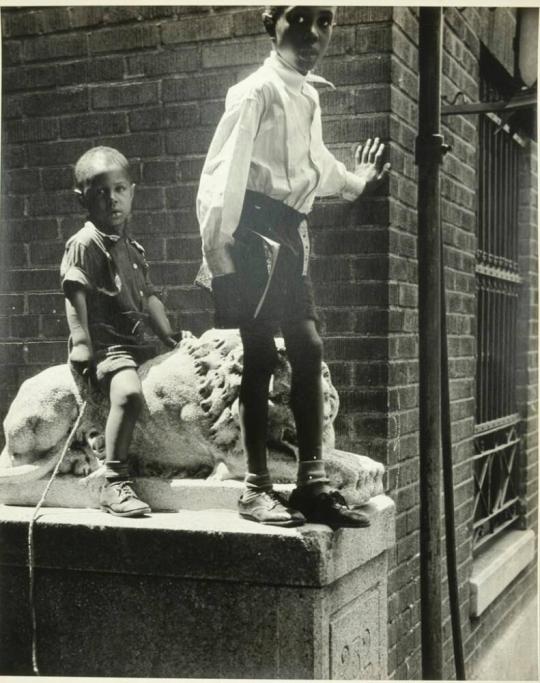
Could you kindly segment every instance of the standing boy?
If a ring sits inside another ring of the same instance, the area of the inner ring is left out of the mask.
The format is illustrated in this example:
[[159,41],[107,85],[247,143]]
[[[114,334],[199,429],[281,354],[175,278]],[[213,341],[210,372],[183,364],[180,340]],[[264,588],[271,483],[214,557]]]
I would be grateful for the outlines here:
[[[377,138],[356,151],[355,173],[348,172],[323,145],[318,93],[310,82],[328,82],[309,73],[327,50],[334,23],[334,7],[274,6],[266,8],[262,20],[275,48],[259,70],[228,90],[224,114],[213,137],[202,173],[197,203],[205,264],[211,272],[217,327],[239,327],[244,349],[244,367],[239,399],[240,420],[248,467],[245,490],[238,503],[241,516],[263,523],[284,526],[301,525],[305,520],[326,523],[335,528],[342,526],[368,526],[367,515],[348,507],[343,497],[329,486],[322,453],[323,402],[321,382],[322,343],[316,327],[318,322],[308,270],[309,242],[306,219],[316,196],[340,195],[351,201],[382,179],[390,166],[382,164],[383,147]],[[268,471],[266,451],[269,383],[277,359],[273,336],[280,326],[292,369],[291,404],[297,429],[299,456],[297,485],[287,505],[274,493]]]
[[93,378],[110,397],[110,407],[105,430],[106,461],[105,484],[101,493],[100,504],[102,509],[116,516],[137,517],[150,512],[149,506],[138,498],[128,478],[128,452],[135,425],[143,405],[141,384],[136,370],[139,364],[153,355],[153,348],[143,340],[142,327],[146,322],[170,349],[176,345],[165,310],[150,281],[144,249],[127,235],[127,229],[135,188],[131,178],[127,159],[117,150],[107,147],[95,147],[83,154],[75,166],[76,191],[84,208],[88,211],[88,218],[83,227],[68,240],[61,266],[62,284],[66,299],[66,311],[70,332],[69,362],[78,372]]

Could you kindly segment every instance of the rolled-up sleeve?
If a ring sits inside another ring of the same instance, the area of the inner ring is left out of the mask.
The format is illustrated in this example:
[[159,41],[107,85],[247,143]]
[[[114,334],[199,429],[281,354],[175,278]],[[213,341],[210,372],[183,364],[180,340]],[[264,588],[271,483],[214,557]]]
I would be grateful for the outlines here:
[[263,111],[263,101],[260,95],[253,93],[228,107],[219,123],[213,138],[202,173],[197,199],[197,214],[200,227],[204,257],[213,276],[223,275],[234,271],[234,265],[229,249],[234,242],[233,235],[239,223],[248,179],[254,141]]
[[67,283],[75,283],[91,291],[95,286],[93,275],[94,270],[90,251],[87,246],[75,240],[67,243],[65,252],[61,263],[60,272],[62,287],[65,293]]

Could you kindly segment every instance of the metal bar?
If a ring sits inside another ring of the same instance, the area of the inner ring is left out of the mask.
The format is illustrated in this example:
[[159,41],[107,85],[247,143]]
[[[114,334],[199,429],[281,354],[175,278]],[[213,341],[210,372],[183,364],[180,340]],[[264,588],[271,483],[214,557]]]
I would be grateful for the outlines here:
[[440,113],[442,30],[442,8],[421,6],[419,16],[419,84],[417,162],[419,171],[418,194],[419,328],[419,343],[420,491],[420,564],[421,610],[422,674],[423,679],[441,680],[443,676],[443,664],[441,553],[441,458],[440,447],[441,423],[440,400],[441,393],[440,276],[440,188],[439,167],[442,156],[442,144],[437,151],[436,143],[440,138]]
[[486,265],[482,263],[478,263],[475,268],[475,272],[493,278],[491,279],[502,280],[521,285],[522,279],[517,273],[508,271],[501,268]]
[[475,428],[475,433],[476,437],[483,436],[491,432],[500,431],[505,428],[517,424],[520,420],[520,415],[515,413],[496,420],[477,424]]
[[517,438],[512,440],[507,443],[496,446],[491,449],[483,451],[481,453],[473,455],[471,459],[474,461],[482,459],[499,452],[503,451],[512,446],[519,444],[520,440],[521,439]]
[[490,533],[480,537],[475,541],[473,550],[476,552],[487,542],[491,540],[498,535],[506,528],[515,522],[518,517],[517,512],[512,518],[499,525]]
[[514,504],[519,501],[519,497],[517,496],[512,499],[508,501],[495,510],[493,512],[477,522],[473,523],[473,529],[477,528],[486,522],[497,516],[502,512],[503,512]]
[[448,350],[446,310],[446,293],[444,271],[444,245],[442,237],[440,243],[441,285],[440,289],[441,293],[441,435],[445,521],[448,585],[453,641],[454,657],[457,680],[465,680],[465,669],[460,617],[456,550],[454,489],[453,482],[453,470],[450,393],[449,381]]
[[537,94],[534,92],[526,95],[516,96],[507,101],[497,101],[473,103],[466,103],[455,105],[446,105],[442,107],[441,114],[443,116],[465,114],[483,113],[497,111],[508,111],[532,107],[535,107],[537,102]]

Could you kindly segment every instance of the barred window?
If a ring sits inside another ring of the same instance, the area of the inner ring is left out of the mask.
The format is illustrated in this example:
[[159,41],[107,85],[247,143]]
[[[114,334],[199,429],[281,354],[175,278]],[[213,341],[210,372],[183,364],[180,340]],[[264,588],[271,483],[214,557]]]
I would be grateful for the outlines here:
[[[519,418],[516,401],[517,323],[518,299],[521,279],[518,270],[518,209],[520,144],[517,137],[493,114],[479,116],[478,248],[476,257],[477,313],[476,427],[475,432],[474,471],[475,491],[473,529],[473,547],[477,549],[516,521],[519,515],[518,483],[520,443],[518,428]],[[481,100],[502,99],[502,94],[487,77],[481,84]]]

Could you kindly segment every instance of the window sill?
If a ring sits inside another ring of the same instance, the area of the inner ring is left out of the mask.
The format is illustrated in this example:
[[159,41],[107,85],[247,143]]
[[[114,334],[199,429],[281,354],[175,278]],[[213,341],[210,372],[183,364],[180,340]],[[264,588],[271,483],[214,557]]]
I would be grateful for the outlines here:
[[528,564],[534,560],[535,554],[535,533],[531,530],[522,531],[514,530],[506,533],[490,547],[475,559],[469,584],[470,588],[470,613],[472,617],[479,617],[485,610],[506,588]]

